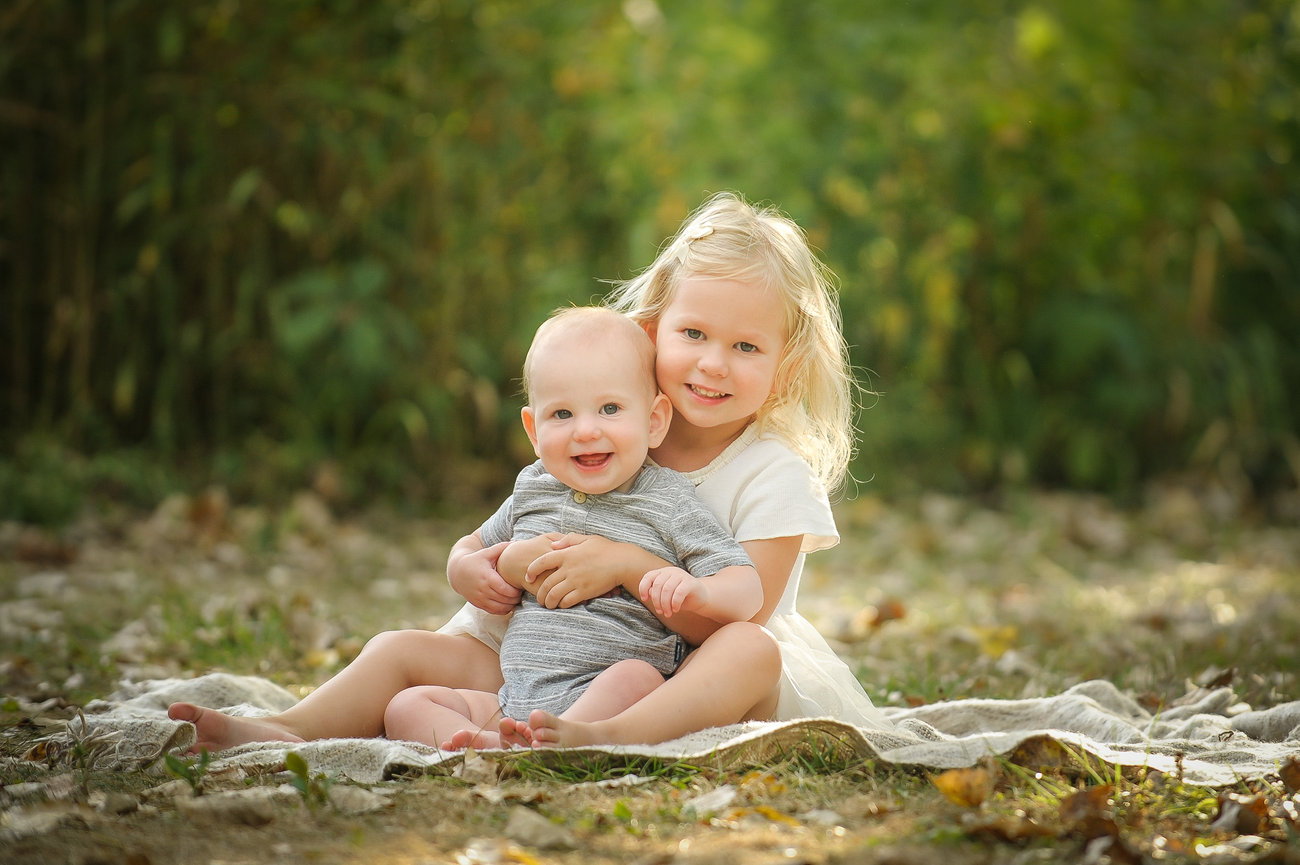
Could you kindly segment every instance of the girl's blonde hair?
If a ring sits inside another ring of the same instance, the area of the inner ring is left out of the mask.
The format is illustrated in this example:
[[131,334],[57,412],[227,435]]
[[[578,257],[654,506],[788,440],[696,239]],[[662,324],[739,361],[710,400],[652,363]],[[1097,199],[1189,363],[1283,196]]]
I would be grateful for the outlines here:
[[774,289],[785,302],[788,337],[776,375],[773,392],[756,415],[761,430],[779,435],[810,464],[825,486],[833,490],[841,485],[853,454],[854,382],[843,333],[833,273],[812,253],[805,234],[797,224],[770,206],[752,205],[735,193],[718,193],[692,213],[647,269],[631,280],[618,283],[607,303],[643,326],[657,322],[671,302],[681,281],[688,276],[705,276],[752,284],[756,290]]

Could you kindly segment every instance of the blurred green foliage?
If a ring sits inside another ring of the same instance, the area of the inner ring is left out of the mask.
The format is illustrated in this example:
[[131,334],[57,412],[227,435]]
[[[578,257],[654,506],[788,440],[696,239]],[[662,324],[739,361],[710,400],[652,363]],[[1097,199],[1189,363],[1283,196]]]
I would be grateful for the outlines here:
[[1300,5],[1292,0],[1096,0],[1092,2],[776,2],[397,0],[307,2],[49,0],[14,4],[0,16],[0,423],[6,515],[53,520],[76,500],[25,502],[20,487],[50,499],[52,465],[123,452],[258,496],[317,479],[322,466],[339,466],[340,498],[358,503],[386,493],[414,502],[462,504],[497,497],[529,451],[518,429],[517,374],[531,330],[550,308],[599,298],[604,283],[642,268],[690,209],[721,188],[775,203],[802,224],[840,279],[847,335],[867,383],[882,394],[863,415],[858,478],[973,488],[1038,482],[1126,493],[1164,472],[1203,471],[1257,492],[1294,485],[1300,472],[1300,350],[1300,101]]

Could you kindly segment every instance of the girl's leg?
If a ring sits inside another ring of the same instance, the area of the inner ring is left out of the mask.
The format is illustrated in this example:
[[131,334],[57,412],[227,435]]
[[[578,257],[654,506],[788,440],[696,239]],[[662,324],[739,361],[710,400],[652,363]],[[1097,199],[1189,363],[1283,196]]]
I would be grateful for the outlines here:
[[713,726],[772,717],[779,694],[781,659],[776,639],[764,628],[749,622],[725,624],[694,651],[674,676],[623,711],[609,719],[586,722],[557,717],[542,711],[531,712],[529,722],[535,746],[569,746],[589,744],[653,744]]
[[[501,747],[500,737],[496,730],[484,732],[487,727],[497,721],[500,714],[496,692],[449,688],[441,686],[418,686],[403,690],[388,703],[384,718],[386,738],[417,742],[446,749],[472,747],[483,749]],[[466,731],[468,737],[452,737],[460,731]]]
[[293,707],[278,715],[259,718],[234,717],[187,703],[173,704],[169,709],[170,717],[195,723],[198,735],[192,751],[216,751],[253,741],[299,741],[322,738],[375,737],[383,733],[384,714],[390,700],[406,688],[430,684],[495,692],[502,682],[497,653],[476,638],[466,634],[453,635],[414,629],[381,633],[370,640],[355,660]]

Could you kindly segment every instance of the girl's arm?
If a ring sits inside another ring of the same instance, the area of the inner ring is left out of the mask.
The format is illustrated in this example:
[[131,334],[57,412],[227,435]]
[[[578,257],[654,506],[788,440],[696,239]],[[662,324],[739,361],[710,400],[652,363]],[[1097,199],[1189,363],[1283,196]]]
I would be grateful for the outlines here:
[[447,570],[448,580],[453,589],[472,605],[489,613],[499,615],[511,612],[520,599],[520,591],[504,580],[497,570],[498,559],[508,546],[505,542],[486,548],[477,530],[454,543],[448,557]]
[[[548,574],[535,586],[539,603],[549,607],[570,606],[600,595],[619,585],[638,598],[640,581],[647,572],[670,565],[637,545],[613,542],[601,537],[569,534],[554,542],[554,549],[542,555],[528,567],[531,574]],[[765,624],[783,595],[802,544],[802,535],[742,542],[742,546],[757,570],[762,587],[762,604],[749,621]],[[691,644],[698,645],[723,624],[708,617],[683,610],[671,616],[658,616],[664,623]]]
[[743,542],[741,545],[757,569],[762,586],[762,603],[758,612],[749,620],[759,624],[766,624],[785,592],[790,576],[803,545],[803,535]]
[[638,596],[640,580],[647,572],[673,565],[641,547],[631,543],[612,541],[601,536],[570,533],[557,537],[553,544],[528,566],[528,579],[540,603],[549,608],[567,608],[607,593],[621,585],[634,597]]

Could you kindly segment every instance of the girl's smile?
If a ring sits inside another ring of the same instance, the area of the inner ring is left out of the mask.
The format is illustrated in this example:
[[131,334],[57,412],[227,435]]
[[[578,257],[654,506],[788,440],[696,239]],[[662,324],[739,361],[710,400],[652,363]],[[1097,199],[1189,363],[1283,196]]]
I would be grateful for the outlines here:
[[687,386],[692,392],[701,397],[707,399],[720,399],[729,395],[721,392],[714,392],[697,385],[688,384]]

